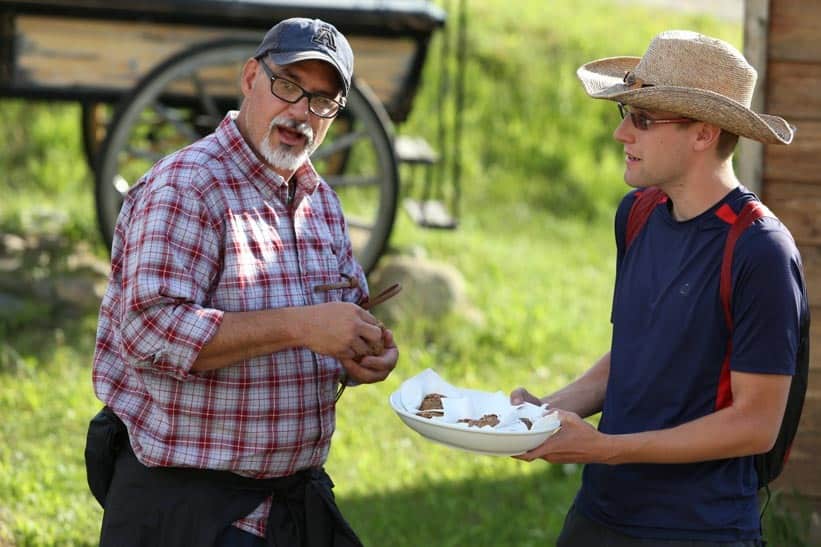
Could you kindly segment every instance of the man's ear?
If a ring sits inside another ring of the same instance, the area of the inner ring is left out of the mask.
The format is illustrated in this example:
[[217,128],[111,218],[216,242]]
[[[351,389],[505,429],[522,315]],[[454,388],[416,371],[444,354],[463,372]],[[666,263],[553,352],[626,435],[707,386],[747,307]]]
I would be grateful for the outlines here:
[[243,96],[247,97],[253,89],[257,73],[259,69],[259,61],[250,57],[245,63],[242,70],[240,83]]
[[716,125],[704,122],[697,122],[698,126],[696,136],[694,143],[694,150],[701,151],[716,147],[722,130]]

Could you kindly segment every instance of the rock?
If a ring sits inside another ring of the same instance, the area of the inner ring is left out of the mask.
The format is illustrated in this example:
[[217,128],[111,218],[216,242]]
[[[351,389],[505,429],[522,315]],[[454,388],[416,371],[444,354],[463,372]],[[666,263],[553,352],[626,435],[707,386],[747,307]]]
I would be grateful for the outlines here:
[[435,262],[420,257],[394,256],[385,256],[378,267],[372,274],[369,282],[370,293],[374,295],[394,283],[402,284],[402,293],[376,307],[373,314],[389,323],[409,317],[423,317],[435,322],[450,314],[462,315],[472,320],[481,320],[480,314],[469,302],[466,291],[466,283],[461,273],[455,268],[447,264]]
[[69,272],[76,273],[82,273],[91,277],[98,277],[107,280],[110,270],[110,263],[95,256],[87,245],[80,243],[67,258],[66,268]]
[[26,247],[25,239],[20,236],[15,234],[5,233],[0,236],[0,254],[9,255],[17,255],[23,252]]
[[[63,315],[75,316],[79,312],[85,312],[98,308],[105,289],[109,270],[109,262],[95,256],[86,243],[73,244],[64,237],[58,234],[42,231],[37,233],[29,233],[24,237],[14,234],[0,234],[0,303],[12,317],[21,315],[20,309],[27,310],[36,304],[39,316],[48,316],[56,320]],[[0,319],[8,323],[10,318],[0,313]]]
[[19,256],[0,256],[0,273],[12,273],[20,270],[22,266],[23,262],[22,258]]
[[55,296],[58,300],[67,305],[75,308],[86,309],[93,309],[99,306],[101,301],[103,289],[98,279],[84,275],[61,275],[55,277],[52,281]]

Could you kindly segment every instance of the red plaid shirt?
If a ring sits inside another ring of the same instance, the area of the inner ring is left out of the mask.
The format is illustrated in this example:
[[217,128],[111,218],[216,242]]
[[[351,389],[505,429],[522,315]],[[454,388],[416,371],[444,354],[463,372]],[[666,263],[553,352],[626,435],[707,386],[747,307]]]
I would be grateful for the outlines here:
[[[309,305],[336,300],[359,302],[366,294],[361,288],[314,293],[312,286],[341,281],[343,275],[356,277],[367,288],[363,271],[354,259],[338,197],[307,162],[295,173],[296,191],[289,207],[287,182],[258,160],[234,124],[235,113],[229,113],[214,133],[157,163],[127,194],[115,229],[109,285],[100,309],[93,373],[95,394],[125,422],[135,454],[142,464],[227,470],[255,478],[283,476],[326,462],[335,423],[335,396],[342,368],[337,360],[299,347],[243,361],[222,369],[204,372],[191,371],[192,363],[217,330],[224,313]],[[263,536],[268,501],[237,525]]]

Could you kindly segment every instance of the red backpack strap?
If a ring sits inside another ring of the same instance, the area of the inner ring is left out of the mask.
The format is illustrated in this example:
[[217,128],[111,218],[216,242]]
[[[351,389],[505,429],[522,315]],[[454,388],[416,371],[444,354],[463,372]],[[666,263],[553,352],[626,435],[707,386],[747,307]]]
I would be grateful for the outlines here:
[[720,298],[726,322],[730,335],[728,339],[726,352],[720,375],[715,410],[729,406],[732,402],[732,393],[730,381],[730,359],[732,352],[732,337],[733,327],[731,306],[732,286],[732,268],[733,256],[736,243],[743,232],[756,220],[765,216],[773,216],[767,207],[758,201],[748,201],[737,216],[726,203],[715,212],[717,216],[731,225],[724,247],[720,273]]
[[635,238],[646,223],[656,206],[667,201],[667,195],[659,189],[654,187],[649,187],[636,191],[634,201],[629,212],[626,228],[625,243],[625,250],[629,248]]
[[[740,213],[730,221],[732,225],[730,229],[725,243],[721,267],[720,280],[720,296],[726,323],[731,333],[733,329],[731,307],[732,277],[732,263],[735,245],[742,233],[756,220],[765,216],[773,216],[767,207],[758,201],[748,201]],[[727,222],[729,215],[725,218],[722,214],[730,208],[725,204],[715,213]]]

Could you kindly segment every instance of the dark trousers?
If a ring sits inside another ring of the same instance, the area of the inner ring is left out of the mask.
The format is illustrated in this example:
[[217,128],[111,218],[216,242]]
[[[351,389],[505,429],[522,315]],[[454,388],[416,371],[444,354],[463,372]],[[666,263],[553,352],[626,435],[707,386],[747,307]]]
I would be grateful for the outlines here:
[[265,539],[230,525],[224,530],[218,538],[215,547],[266,547],[266,543]]
[[262,490],[250,491],[227,484],[234,479],[226,473],[174,468],[148,468],[137,460],[130,448],[126,446],[117,453],[112,480],[105,499],[100,541],[100,547],[181,547],[186,545],[207,547],[215,545],[215,540],[234,521],[248,514],[265,499],[268,493]]
[[681,540],[663,540],[632,537],[621,533],[588,518],[580,514],[573,504],[566,517],[563,528],[557,541],[556,547],[761,547],[763,543],[757,540],[728,542]]
[[251,547],[258,544],[256,536],[233,529],[230,524],[248,514],[268,497],[272,496],[272,505],[267,520],[267,536],[263,543],[266,547],[362,547],[361,542],[339,511],[332,490],[334,484],[322,468],[306,469],[285,477],[252,480],[227,471],[187,468],[147,467],[138,461],[131,448],[124,424],[106,407],[90,423],[85,454],[89,487],[104,508],[100,547],[181,547],[196,546]]

